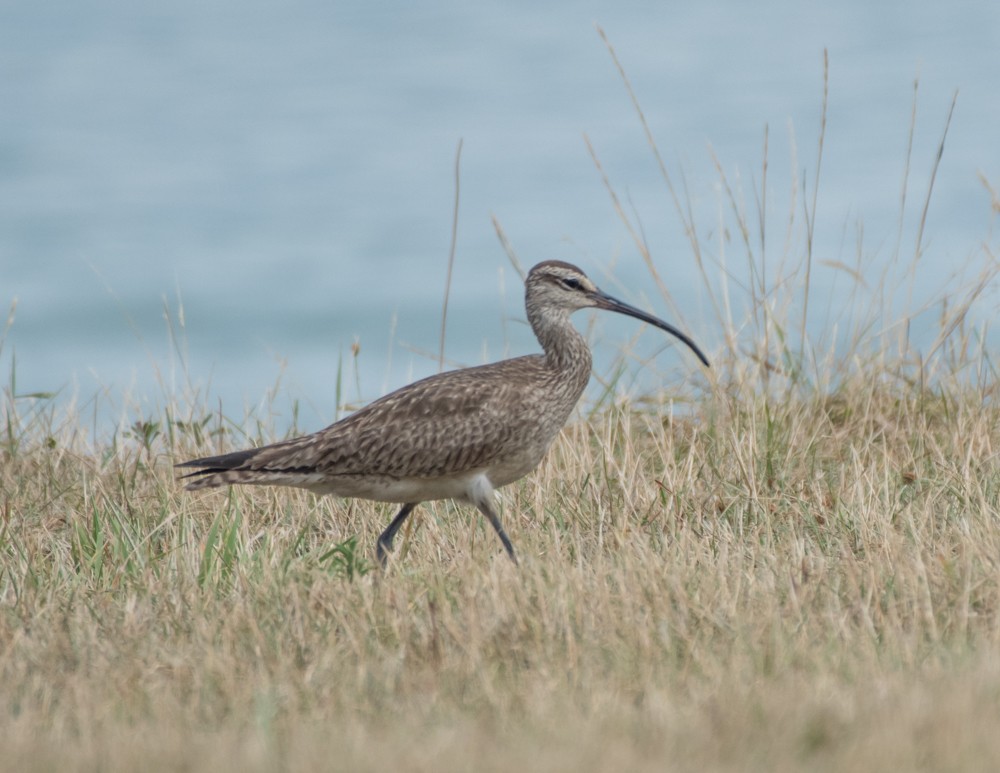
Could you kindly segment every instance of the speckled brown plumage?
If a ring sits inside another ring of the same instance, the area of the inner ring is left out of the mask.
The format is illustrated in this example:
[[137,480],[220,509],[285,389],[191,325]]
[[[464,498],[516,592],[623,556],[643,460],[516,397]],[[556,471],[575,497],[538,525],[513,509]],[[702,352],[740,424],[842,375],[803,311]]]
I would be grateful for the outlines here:
[[519,479],[536,468],[586,388],[592,358],[585,341],[568,319],[573,310],[588,307],[604,308],[637,317],[680,337],[708,365],[698,346],[672,326],[602,293],[578,268],[558,260],[536,264],[526,279],[526,306],[529,322],[543,347],[543,353],[435,375],[401,388],[317,433],[268,446],[189,461],[177,466],[194,468],[188,490],[237,484],[301,486],[317,493],[403,503],[404,507],[379,538],[377,555],[382,563],[399,527],[418,502],[451,497],[474,504],[489,519],[513,561],[517,559],[493,505],[493,490]]

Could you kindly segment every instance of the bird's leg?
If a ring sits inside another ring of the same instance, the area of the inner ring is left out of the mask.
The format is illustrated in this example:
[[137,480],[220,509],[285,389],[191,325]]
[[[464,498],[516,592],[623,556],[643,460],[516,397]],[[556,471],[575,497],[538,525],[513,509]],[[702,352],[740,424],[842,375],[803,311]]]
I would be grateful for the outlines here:
[[392,549],[392,544],[396,534],[407,518],[418,503],[406,503],[404,505],[378,539],[377,544],[376,554],[379,565],[384,569],[387,561],[387,552]]
[[485,515],[493,527],[500,539],[508,555],[515,565],[518,565],[518,561],[511,543],[502,525],[491,496],[476,499],[474,503],[481,513]]

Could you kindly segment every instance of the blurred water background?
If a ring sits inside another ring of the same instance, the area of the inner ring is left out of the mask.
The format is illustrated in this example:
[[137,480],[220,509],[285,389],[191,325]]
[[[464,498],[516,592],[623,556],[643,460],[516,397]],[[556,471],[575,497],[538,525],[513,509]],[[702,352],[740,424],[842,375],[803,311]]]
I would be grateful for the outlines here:
[[[958,0],[945,6],[897,1],[630,2],[440,3],[214,0],[137,3],[120,0],[4,1],[0,8],[0,305],[17,310],[0,355],[0,374],[22,394],[49,391],[110,423],[153,409],[167,391],[191,388],[236,416],[258,404],[280,380],[279,423],[290,420],[291,401],[301,400],[300,426],[314,429],[335,417],[337,373],[343,373],[341,400],[368,400],[439,368],[436,358],[452,222],[456,147],[463,141],[457,249],[447,333],[448,362],[466,365],[537,350],[523,319],[522,286],[494,232],[495,216],[525,266],[550,257],[578,263],[609,291],[679,323],[709,352],[724,344],[705,300],[692,252],[622,80],[594,25],[604,28],[630,79],[668,168],[692,205],[699,235],[713,241],[726,209],[713,154],[751,208],[760,184],[765,126],[769,137],[768,193],[775,255],[780,255],[794,177],[811,195],[823,95],[823,53],[829,51],[829,112],[814,231],[817,259],[854,264],[859,247],[878,262],[899,247],[912,252],[927,186],[953,94],[959,96],[927,218],[917,295],[934,292],[993,236],[989,194],[980,178],[1000,186],[999,3]],[[591,158],[584,134],[641,230],[678,306],[676,318],[660,298]],[[681,375],[697,369],[694,359],[649,330],[637,346]],[[634,321],[601,319],[597,341],[599,368],[637,331]],[[919,83],[907,204],[900,206],[916,79]],[[992,289],[973,312],[983,322],[997,310]],[[622,382],[638,389],[650,386],[641,373]],[[824,280],[829,305],[839,303],[832,281]]]

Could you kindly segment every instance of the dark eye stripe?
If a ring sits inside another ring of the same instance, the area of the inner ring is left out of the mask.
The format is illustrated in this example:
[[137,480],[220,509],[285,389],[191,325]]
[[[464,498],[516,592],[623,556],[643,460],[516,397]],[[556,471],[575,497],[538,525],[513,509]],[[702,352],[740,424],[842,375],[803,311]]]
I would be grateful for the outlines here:
[[581,289],[581,285],[578,279],[572,278],[563,278],[559,281],[561,281],[562,285],[568,289],[577,290]]

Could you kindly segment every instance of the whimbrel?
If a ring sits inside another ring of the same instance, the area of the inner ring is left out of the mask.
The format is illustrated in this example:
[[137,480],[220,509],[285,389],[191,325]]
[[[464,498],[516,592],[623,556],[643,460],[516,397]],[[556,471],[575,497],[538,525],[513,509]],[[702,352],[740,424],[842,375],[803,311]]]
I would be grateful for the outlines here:
[[528,320],[544,352],[438,374],[398,389],[319,432],[270,445],[185,462],[176,466],[199,468],[183,477],[194,478],[187,490],[242,484],[296,486],[313,492],[403,504],[401,509],[378,538],[376,556],[383,567],[395,536],[416,505],[427,500],[454,499],[472,504],[488,519],[514,564],[516,554],[497,513],[493,490],[518,480],[536,468],[576,405],[589,379],[593,359],[585,340],[570,322],[571,312],[592,307],[629,315],[679,337],[707,367],[708,359],[688,336],[669,324],[602,292],[578,267],[552,259],[535,265],[527,275],[525,301]]

